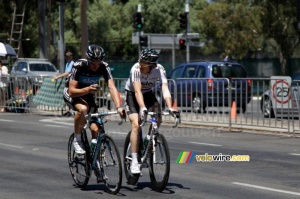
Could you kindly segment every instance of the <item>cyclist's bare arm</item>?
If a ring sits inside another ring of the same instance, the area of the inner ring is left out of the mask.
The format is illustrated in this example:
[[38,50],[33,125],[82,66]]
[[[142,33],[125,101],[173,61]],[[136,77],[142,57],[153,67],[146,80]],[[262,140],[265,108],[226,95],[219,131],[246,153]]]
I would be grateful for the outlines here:
[[162,86],[162,91],[164,98],[165,101],[168,108],[171,109],[172,107],[172,100],[168,86],[168,85],[167,83],[163,83]]

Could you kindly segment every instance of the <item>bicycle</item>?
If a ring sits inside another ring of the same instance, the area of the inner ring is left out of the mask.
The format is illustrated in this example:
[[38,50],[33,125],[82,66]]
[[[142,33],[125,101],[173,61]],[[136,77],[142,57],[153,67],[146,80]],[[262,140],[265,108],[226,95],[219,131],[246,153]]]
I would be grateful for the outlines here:
[[[107,121],[105,120],[105,116],[117,114],[117,110],[113,112],[108,112],[89,114],[85,115],[86,123],[83,129],[81,135],[84,146],[86,153],[83,155],[77,155],[73,146],[74,133],[72,133],[69,139],[68,146],[68,156],[69,166],[72,177],[74,181],[78,187],[83,188],[87,185],[90,178],[93,169],[95,176],[96,174],[97,182],[98,183],[103,181],[109,193],[113,194],[117,194],[120,189],[122,181],[122,165],[119,151],[114,141],[110,136],[105,133],[104,125]],[[90,147],[89,142],[87,135],[86,130],[90,126],[92,122],[96,122],[100,126],[100,130],[98,134],[97,143],[93,149]]]
[[[130,170],[131,160],[132,162],[130,138],[131,130],[127,135],[125,141],[123,158],[124,156],[124,170],[127,181],[128,184],[135,185],[142,174],[142,168],[148,168],[149,166],[149,171],[152,188],[154,191],[161,192],[164,190],[168,182],[170,170],[170,154],[168,145],[167,141],[163,135],[159,133],[157,125],[156,116],[161,115],[175,115],[171,112],[162,112],[158,113],[154,112],[148,112],[144,118],[144,121],[140,124],[139,141],[139,146],[138,157],[141,173],[139,174],[132,174]],[[142,130],[142,126],[146,123],[148,114],[152,117],[149,121],[151,124],[151,128],[148,134],[147,134],[143,140]],[[173,127],[176,127],[180,121],[180,113],[176,111],[175,116],[175,123]]]

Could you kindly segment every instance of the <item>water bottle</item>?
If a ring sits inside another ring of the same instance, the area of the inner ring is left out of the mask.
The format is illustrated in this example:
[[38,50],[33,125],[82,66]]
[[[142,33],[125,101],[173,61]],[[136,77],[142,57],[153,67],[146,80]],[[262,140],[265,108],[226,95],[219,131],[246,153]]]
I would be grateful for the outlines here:
[[90,149],[91,147],[91,152],[93,152],[95,148],[97,143],[97,139],[93,139],[91,140]]
[[144,139],[144,143],[143,141],[144,147],[143,147],[145,151],[147,149],[147,145],[148,145],[150,139],[150,135],[147,135]]

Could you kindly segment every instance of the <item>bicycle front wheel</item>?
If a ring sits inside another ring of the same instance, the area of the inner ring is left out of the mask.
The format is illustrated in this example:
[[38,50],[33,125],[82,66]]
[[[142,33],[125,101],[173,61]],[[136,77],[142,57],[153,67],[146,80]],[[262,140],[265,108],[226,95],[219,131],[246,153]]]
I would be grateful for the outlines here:
[[119,191],[121,187],[122,179],[122,165],[119,151],[114,141],[110,136],[106,135],[104,139],[101,142],[101,152],[100,159],[99,161],[101,165],[99,166],[103,168],[103,178],[105,185],[107,188],[109,193],[113,194],[117,194]]
[[86,155],[82,155],[78,156],[75,152],[75,148],[73,147],[74,133],[72,133],[69,139],[68,146],[68,157],[69,167],[71,174],[72,177],[77,186],[82,188],[86,186],[88,183],[90,176],[90,165],[88,162],[87,157]]
[[152,187],[154,191],[162,192],[165,188],[168,182],[170,170],[170,155],[169,148],[167,142],[165,138],[162,134],[159,134],[156,138],[156,143],[149,158],[151,159],[149,160],[150,166],[149,171]]

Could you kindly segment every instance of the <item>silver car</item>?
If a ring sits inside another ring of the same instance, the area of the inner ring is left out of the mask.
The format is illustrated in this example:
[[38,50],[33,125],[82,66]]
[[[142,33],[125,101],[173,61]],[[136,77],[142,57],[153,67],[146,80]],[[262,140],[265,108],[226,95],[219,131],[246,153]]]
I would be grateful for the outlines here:
[[265,118],[274,118],[277,116],[275,112],[275,109],[277,109],[277,113],[281,116],[288,117],[292,116],[293,117],[299,117],[300,115],[300,73],[298,73],[291,77],[292,82],[291,83],[290,90],[287,92],[290,92],[291,98],[291,107],[289,108],[284,108],[280,106],[276,107],[272,103],[271,95],[271,91],[269,90],[264,91],[264,92],[261,97],[261,101],[260,104],[262,113]]
[[57,69],[53,64],[46,59],[30,58],[18,58],[14,64],[13,64],[10,75],[10,79],[12,83],[17,84],[16,86],[22,87],[23,89],[27,90],[29,86],[35,87],[34,91],[40,87],[45,77],[53,76],[57,75],[59,71]]

